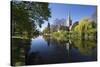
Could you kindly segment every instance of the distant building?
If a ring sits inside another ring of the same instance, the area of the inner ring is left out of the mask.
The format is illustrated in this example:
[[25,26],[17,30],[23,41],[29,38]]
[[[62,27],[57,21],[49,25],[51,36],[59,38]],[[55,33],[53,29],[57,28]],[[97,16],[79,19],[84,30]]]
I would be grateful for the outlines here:
[[68,11],[68,16],[65,22],[63,23],[65,24],[59,24],[58,27],[58,33],[60,30],[69,31],[70,31],[72,27],[72,22],[71,17],[69,12]]
[[57,19],[56,20],[54,25],[51,25],[51,31],[54,32],[56,31],[59,32],[61,31],[59,30],[70,31],[73,25],[72,26],[72,22],[71,17],[69,11],[68,14],[67,19],[63,20],[65,19],[59,19],[61,20]]
[[68,15],[66,23],[67,30],[70,31],[71,30],[72,22],[71,17],[69,12],[68,11]]

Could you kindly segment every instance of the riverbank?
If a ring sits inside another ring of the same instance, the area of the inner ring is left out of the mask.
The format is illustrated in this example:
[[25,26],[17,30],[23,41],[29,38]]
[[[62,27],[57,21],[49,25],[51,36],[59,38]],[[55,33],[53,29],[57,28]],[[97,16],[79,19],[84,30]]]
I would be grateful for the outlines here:
[[13,36],[10,38],[22,39],[29,40],[31,38],[20,36]]
[[50,36],[58,40],[64,40],[65,41],[69,39],[74,39],[78,40],[76,39],[83,40],[92,40],[90,39],[94,40],[97,40],[97,35],[95,34],[92,35],[86,34],[83,35],[77,32],[69,31],[70,32],[66,31],[60,31],[58,32],[54,32],[50,33]]

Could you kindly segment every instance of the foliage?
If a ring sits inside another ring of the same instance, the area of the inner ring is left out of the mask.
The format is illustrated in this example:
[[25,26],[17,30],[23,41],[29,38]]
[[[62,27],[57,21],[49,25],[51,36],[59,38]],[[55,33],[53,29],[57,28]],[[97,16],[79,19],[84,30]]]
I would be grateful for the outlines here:
[[50,16],[50,9],[48,7],[49,4],[47,3],[34,2],[22,1],[12,1],[11,3],[11,7],[12,15],[11,13],[12,19],[12,32],[13,34],[17,32],[21,34],[19,35],[23,35],[23,32],[27,32],[28,35],[31,35],[33,33],[31,32],[36,32],[36,28],[37,26],[41,27],[41,24],[43,24],[45,20],[48,21],[48,19]]
[[74,30],[76,33],[77,31],[79,35],[84,37],[85,35],[89,36],[91,34],[95,34],[96,32],[96,23],[92,20],[87,18],[83,18],[85,19],[80,20],[78,25],[75,26]]
[[72,26],[71,28],[72,32],[74,29],[79,23],[77,20]]
[[56,32],[52,32],[52,37],[53,37],[58,40],[61,40],[66,41],[66,40],[69,36],[69,32],[61,30],[62,31]]

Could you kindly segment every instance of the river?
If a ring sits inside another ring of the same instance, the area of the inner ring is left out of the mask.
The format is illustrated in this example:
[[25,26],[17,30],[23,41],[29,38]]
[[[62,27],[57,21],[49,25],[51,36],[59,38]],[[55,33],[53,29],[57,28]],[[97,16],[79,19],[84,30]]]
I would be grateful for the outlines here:
[[86,41],[80,40],[73,40],[69,39],[68,41],[59,41],[50,37],[41,36],[37,36],[39,37],[32,38],[30,42],[29,43],[25,42],[23,43],[19,41],[21,40],[16,41],[18,40],[12,39],[16,42],[14,42],[11,44],[15,46],[12,46],[12,65],[30,65],[45,64],[63,63],[76,62],[92,61],[96,61],[97,59],[97,47],[96,43],[97,45],[96,41],[92,40],[84,40]]

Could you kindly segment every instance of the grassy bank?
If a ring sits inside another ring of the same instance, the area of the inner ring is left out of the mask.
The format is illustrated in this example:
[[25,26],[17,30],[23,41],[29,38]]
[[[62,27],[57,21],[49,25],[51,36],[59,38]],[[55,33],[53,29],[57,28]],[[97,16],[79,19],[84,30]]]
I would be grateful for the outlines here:
[[69,31],[61,31],[57,32],[52,32],[51,35],[52,37],[58,40],[62,40],[65,41],[69,39],[79,39],[79,40],[83,39],[87,40],[90,39],[96,39],[96,33],[95,35],[91,35],[85,34],[84,36],[80,35],[80,33],[72,31],[68,32]]

